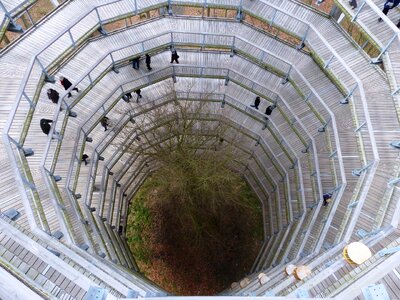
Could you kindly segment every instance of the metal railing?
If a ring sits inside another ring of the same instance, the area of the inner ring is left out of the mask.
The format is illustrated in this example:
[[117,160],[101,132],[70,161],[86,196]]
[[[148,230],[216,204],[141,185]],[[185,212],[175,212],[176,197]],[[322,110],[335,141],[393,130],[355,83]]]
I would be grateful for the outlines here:
[[[335,0],[351,17],[351,21],[357,23],[376,44],[380,51],[379,55],[373,59],[373,62],[381,62],[384,54],[388,54],[387,59],[389,66],[385,66],[385,72],[391,77],[392,83],[392,92],[394,96],[400,92],[400,75],[391,68],[392,61],[398,61],[400,57],[400,30],[382,11],[372,0],[363,0],[358,3],[358,8],[353,11],[347,1],[343,0]],[[371,21],[371,18],[383,20],[382,21],[379,26],[379,31],[369,26],[367,21]]]
[[[332,49],[326,41],[315,29],[312,25],[308,25],[303,21],[307,30],[303,32],[303,40],[312,44],[309,39],[310,33],[312,30],[315,34],[319,41],[326,45],[332,54],[338,61],[340,65],[349,72],[358,83],[357,87],[360,91],[360,104],[363,109],[365,114],[367,127],[369,132],[369,136],[371,139],[371,145],[374,155],[374,161],[376,164],[376,158],[378,158],[376,149],[374,149],[375,145],[373,138],[372,127],[369,121],[368,111],[366,107],[365,94],[362,88],[361,81],[357,78],[340,58],[336,52]],[[46,48],[32,58],[31,65],[26,74],[22,85],[11,115],[6,127],[6,133],[8,140],[12,138],[10,135],[10,129],[12,121],[16,114],[17,109],[21,100],[24,99],[32,105],[32,101],[29,95],[24,91],[28,80],[30,77],[35,65],[35,68],[42,70],[49,79],[46,68],[41,62],[38,57],[42,52],[49,48]],[[288,17],[289,15],[270,5],[265,4],[275,12],[271,19],[271,24],[278,26],[285,25],[278,22],[280,13]],[[70,27],[65,31],[70,37],[72,46],[76,45],[74,37]],[[18,146],[22,146],[18,138],[13,140],[15,140]],[[326,62],[329,62],[328,66],[332,61],[331,57],[325,59]],[[101,25],[101,21],[100,17],[96,25],[97,26]],[[54,38],[51,42],[55,42],[59,38]],[[299,29],[295,33],[299,34]],[[6,146],[11,146],[8,144],[6,143]],[[78,23],[77,21],[74,25]]]
[[[118,155],[113,157],[109,163],[108,163],[106,168],[104,169],[106,170],[110,170],[114,167],[113,166],[119,159],[123,153],[124,148],[125,148],[125,152],[129,147],[129,144],[128,147],[124,145],[120,145],[121,150],[117,150]],[[158,103],[164,101],[166,101],[162,99],[159,99],[159,100],[148,103],[142,106],[146,107],[144,108],[155,106],[160,104],[156,104],[156,102]],[[143,113],[146,111],[146,109],[140,113],[138,112],[134,115],[137,116]],[[134,138],[127,137],[129,138],[126,139],[131,141],[131,144],[134,140]],[[101,153],[100,151],[96,149],[96,153]],[[107,174],[104,174],[103,179],[104,179]],[[110,144],[110,140],[109,142],[106,144]],[[102,144],[102,146],[104,150],[104,146]],[[103,191],[101,194],[104,195]],[[228,99],[228,97],[225,98]],[[248,108],[243,108],[246,109]]]

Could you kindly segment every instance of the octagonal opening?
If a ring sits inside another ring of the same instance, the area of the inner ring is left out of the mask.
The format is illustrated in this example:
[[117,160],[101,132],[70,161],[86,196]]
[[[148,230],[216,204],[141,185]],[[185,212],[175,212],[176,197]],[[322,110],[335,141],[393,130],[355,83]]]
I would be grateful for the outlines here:
[[142,167],[150,169],[149,174],[130,202],[126,231],[129,246],[142,272],[150,279],[172,294],[183,295],[210,295],[218,293],[249,273],[264,240],[263,206],[257,194],[253,191],[245,171],[250,158],[248,153],[238,146],[243,143],[240,135],[218,115],[211,113],[214,104],[209,97],[198,101],[173,99],[171,102],[152,110],[142,118],[136,120],[136,147],[131,151],[139,151],[143,161]]

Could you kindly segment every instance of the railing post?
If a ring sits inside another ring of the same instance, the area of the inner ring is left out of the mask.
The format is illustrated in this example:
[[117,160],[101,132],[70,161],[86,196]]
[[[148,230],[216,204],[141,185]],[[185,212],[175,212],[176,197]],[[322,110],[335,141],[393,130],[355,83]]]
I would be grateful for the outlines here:
[[270,26],[272,26],[275,18],[277,14],[278,10],[275,10],[274,13],[273,17],[272,17],[270,22]]
[[324,67],[324,69],[327,69],[331,63],[334,58],[334,55],[332,55],[325,64]]
[[36,55],[35,59],[38,63],[42,70],[42,71],[45,75],[45,81],[50,83],[54,83],[56,82],[54,76],[49,75],[46,69],[40,61],[38,57]]
[[3,4],[1,0],[0,2],[0,9],[2,9],[4,11],[5,15],[10,21],[9,25],[6,29],[12,32],[16,32],[19,33],[23,32],[23,30],[22,26],[15,23],[10,13]]
[[236,38],[234,35],[232,39],[231,52],[230,57],[233,57],[235,53],[235,46]]
[[287,83],[289,81],[290,73],[292,69],[292,65],[290,65],[290,67],[287,73],[284,78],[282,78],[281,84],[283,84],[283,85]]
[[307,38],[310,28],[310,26],[308,26],[304,35],[302,38],[302,39],[299,45],[297,46],[296,47],[297,50],[300,50],[304,48],[305,46],[305,42]]
[[33,102],[27,95],[25,92],[25,90],[22,94],[29,104],[31,109],[34,109],[36,106],[35,102],[34,104]]
[[355,14],[351,20],[351,22],[354,22],[357,18],[364,6],[365,6],[366,2],[365,0],[363,2]]
[[361,176],[361,174],[373,165],[374,161],[373,161],[369,163],[365,166],[360,169],[355,169],[352,171],[352,175],[357,177]]
[[[119,72],[119,70],[116,66],[115,61],[113,57],[112,52],[110,52],[110,57],[112,61],[112,70],[116,73],[118,74]],[[92,82],[91,83],[92,85]]]
[[70,38],[72,42],[73,47],[76,48],[76,43],[73,37],[70,28],[68,31]]
[[390,47],[394,41],[398,38],[398,33],[396,32],[385,47],[384,48],[378,56],[378,57],[372,59],[371,62],[371,63],[376,64],[378,64],[382,62],[382,57]]
[[107,33],[104,29],[103,27],[101,18],[97,7],[95,7],[95,9],[98,19],[99,27],[98,31],[103,35],[106,35]]
[[33,19],[30,13],[29,14],[29,9],[26,9],[26,12],[30,21],[32,26],[35,24]]
[[236,19],[238,21],[242,21],[243,19],[243,14],[242,10],[243,0],[240,0],[239,7],[238,5]]
[[93,81],[90,75],[90,73],[88,73],[88,77],[90,82],[90,86],[93,86]]
[[340,101],[340,104],[347,104],[349,103],[349,99],[353,94],[358,87],[358,83],[356,83],[349,93],[344,99]]

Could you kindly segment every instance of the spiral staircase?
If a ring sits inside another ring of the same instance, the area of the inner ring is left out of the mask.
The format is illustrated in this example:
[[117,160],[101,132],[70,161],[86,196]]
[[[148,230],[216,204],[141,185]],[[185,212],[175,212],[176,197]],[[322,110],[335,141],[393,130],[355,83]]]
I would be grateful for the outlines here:
[[[129,202],[144,181],[159,166],[144,155],[137,129],[138,123],[153,107],[161,107],[173,101],[204,101],[211,120],[217,120],[229,127],[224,138],[248,158],[248,163],[235,167],[246,179],[262,203],[264,222],[264,243],[250,271],[239,281],[216,296],[220,298],[257,297],[264,299],[305,298],[346,299],[400,299],[400,188],[400,128],[399,124],[400,76],[400,31],[396,26],[400,13],[394,9],[386,17],[380,12],[384,0],[358,0],[358,8],[352,9],[347,1],[336,0],[331,14],[326,14],[297,0],[72,0],[61,3],[54,1],[55,9],[28,28],[19,27],[19,18],[36,1],[0,0],[1,36],[11,30],[21,35],[0,51],[0,127],[2,131],[0,148],[0,299],[66,299],[175,298],[141,274],[126,242],[125,232]],[[347,244],[356,241],[368,246],[373,255],[361,264],[349,264],[341,253]],[[311,274],[301,280],[284,272],[288,264],[309,266]],[[152,70],[131,68],[131,60],[147,54],[152,56]],[[343,16],[368,40],[361,45],[343,28]],[[140,102],[125,100],[124,95],[140,88],[143,96]],[[60,92],[60,101],[55,105],[46,97],[48,87]],[[42,118],[53,120],[50,134],[43,134],[39,125]],[[171,46],[176,48],[180,56],[180,64],[170,63]],[[74,85],[66,92],[58,80],[62,76],[68,78]],[[105,115],[110,119],[110,130],[104,131],[100,122]],[[256,96],[261,97],[260,111],[250,107]],[[378,55],[372,56],[365,51],[367,45],[374,46]],[[263,112],[270,105],[277,106],[267,119]],[[332,193],[332,202],[324,206],[323,196]],[[83,153],[89,155],[88,166],[81,161]],[[68,94],[76,85],[80,93]]]

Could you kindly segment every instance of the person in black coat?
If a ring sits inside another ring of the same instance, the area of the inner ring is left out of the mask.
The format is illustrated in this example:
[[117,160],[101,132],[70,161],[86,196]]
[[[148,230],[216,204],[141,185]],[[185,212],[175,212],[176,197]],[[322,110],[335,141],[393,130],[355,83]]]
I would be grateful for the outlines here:
[[140,57],[136,57],[138,58],[134,58],[132,61],[132,67],[136,70],[138,70],[139,69]]
[[324,207],[329,206],[327,205],[331,202],[332,198],[331,200],[332,196],[332,193],[326,193],[324,194],[323,195],[323,205]]
[[86,154],[84,154],[83,153],[81,161],[82,160],[85,164],[85,166],[88,164],[87,159],[90,157]]
[[267,116],[271,115],[272,111],[275,109],[275,105],[271,105],[267,107],[265,113]]
[[[396,7],[400,4],[400,0],[388,0],[384,3],[384,7],[382,11],[383,13],[383,14],[387,15],[389,11],[390,10]],[[380,18],[377,20],[380,22],[383,20]]]
[[258,96],[255,98],[254,105],[251,105],[249,106],[253,107],[258,110],[260,102],[260,97]]
[[47,90],[47,95],[50,100],[55,104],[57,104],[59,99],[59,93],[55,90],[50,88],[50,89]]
[[101,120],[100,122],[102,126],[103,126],[105,130],[103,131],[107,131],[108,128],[106,127],[109,126],[108,122],[109,118],[105,116],[101,119]]
[[137,95],[137,102],[139,102],[139,98],[142,98],[141,91],[141,89],[137,89],[139,90],[135,90],[135,92]]
[[178,58],[179,60],[179,55],[177,53],[176,49],[173,47],[171,47],[171,62],[169,63],[173,63],[174,61],[179,64]]
[[149,71],[151,71],[152,70],[151,65],[151,58],[149,54],[146,54],[145,59],[146,66],[148,70]]
[[[60,82],[66,91],[67,90],[72,86],[72,83],[66,78],[62,76],[60,78]],[[74,90],[78,92],[79,92],[79,90],[77,87],[73,88],[73,90]],[[68,98],[72,96],[71,92],[68,93]]]
[[50,123],[54,122],[53,121],[49,119],[41,119],[40,122],[40,126],[44,134],[48,135],[50,131],[51,127]]
[[125,96],[129,103],[129,100],[133,98],[132,94],[130,93],[132,92],[129,92],[125,94]]
[[354,9],[358,7],[357,0],[350,0],[349,3],[352,9]]

